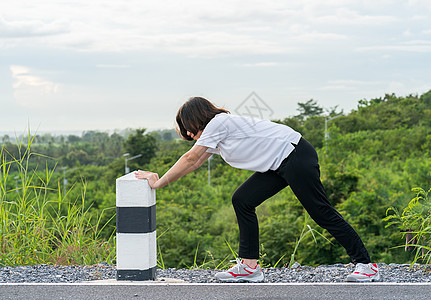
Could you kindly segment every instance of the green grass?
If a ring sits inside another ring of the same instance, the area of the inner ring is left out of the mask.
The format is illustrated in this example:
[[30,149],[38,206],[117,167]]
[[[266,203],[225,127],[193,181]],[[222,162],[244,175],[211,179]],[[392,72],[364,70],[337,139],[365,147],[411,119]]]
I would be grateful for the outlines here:
[[44,157],[30,151],[34,136],[29,135],[28,141],[17,141],[18,151],[17,158],[2,146],[0,153],[0,266],[9,266],[43,264],[93,264],[103,262],[113,263],[115,259],[115,241],[112,235],[108,240],[103,240],[100,235],[107,223],[101,224],[101,218],[105,210],[98,216],[91,214],[91,205],[86,204],[85,191],[85,183],[80,196],[76,199],[69,199],[68,194],[62,194],[60,184],[51,183],[55,169],[46,168],[42,171],[29,169],[30,160],[34,157]]
[[401,230],[403,237],[410,233],[412,239],[406,238],[406,243],[396,247],[414,248],[414,256],[410,265],[420,262],[425,263],[425,266],[429,265],[431,258],[431,188],[427,191],[419,187],[411,190],[416,193],[416,195],[401,212],[397,208],[393,207],[389,208],[386,213],[388,215],[383,220],[389,223],[385,227],[395,225]]
[[[307,235],[311,234],[315,243],[317,243],[315,233],[319,235],[327,241],[332,244],[328,239],[319,232],[312,228],[311,227],[308,223],[309,214],[304,210],[304,220],[303,227],[299,236],[296,241],[296,243],[292,255],[291,253],[290,261],[287,267],[291,267],[295,262],[295,256],[299,246],[301,242]],[[277,262],[276,266],[279,263]]]

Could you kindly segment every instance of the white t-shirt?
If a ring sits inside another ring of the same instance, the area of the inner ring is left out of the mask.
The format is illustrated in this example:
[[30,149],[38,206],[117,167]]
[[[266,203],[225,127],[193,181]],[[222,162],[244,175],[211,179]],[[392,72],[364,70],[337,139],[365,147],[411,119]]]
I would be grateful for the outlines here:
[[282,162],[294,149],[292,143],[297,145],[302,135],[286,125],[279,124],[269,121],[223,113],[219,113],[206,126],[196,144],[210,148],[206,152],[219,154],[230,165],[237,168],[261,172],[265,172],[269,170],[275,170],[280,166]]

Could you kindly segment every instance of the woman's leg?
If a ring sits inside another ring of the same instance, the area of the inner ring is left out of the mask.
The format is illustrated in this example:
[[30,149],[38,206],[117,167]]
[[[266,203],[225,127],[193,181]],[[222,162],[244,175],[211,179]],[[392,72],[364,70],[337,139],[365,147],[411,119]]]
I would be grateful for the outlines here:
[[239,255],[241,258],[252,259],[259,259],[259,230],[257,217],[254,209],[264,201],[278,192],[288,185],[283,178],[273,171],[267,171],[269,172],[262,173],[256,172],[241,185],[237,188],[232,197],[232,203],[238,220],[240,240],[239,247]]
[[317,154],[312,145],[308,143],[305,139],[301,140],[289,157],[285,160],[276,172],[286,179],[292,190],[298,199],[316,223],[327,230],[346,249],[347,253],[352,259],[354,263],[369,263],[370,259],[369,255],[363,243],[358,235],[354,230],[332,206],[328,200],[320,179],[320,173]]

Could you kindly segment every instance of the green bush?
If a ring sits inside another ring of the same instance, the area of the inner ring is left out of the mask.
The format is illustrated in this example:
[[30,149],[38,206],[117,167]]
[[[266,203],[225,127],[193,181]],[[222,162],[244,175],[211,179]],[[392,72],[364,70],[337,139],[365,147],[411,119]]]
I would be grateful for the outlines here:
[[427,266],[431,259],[431,188],[427,191],[421,188],[414,188],[413,190],[417,195],[400,211],[397,207],[392,207],[387,210],[387,215],[383,220],[387,222],[386,228],[394,224],[402,233],[402,235],[406,237],[406,243],[400,247],[410,248],[413,247],[417,250],[414,253],[414,257],[411,263],[413,264],[419,261],[424,262]]

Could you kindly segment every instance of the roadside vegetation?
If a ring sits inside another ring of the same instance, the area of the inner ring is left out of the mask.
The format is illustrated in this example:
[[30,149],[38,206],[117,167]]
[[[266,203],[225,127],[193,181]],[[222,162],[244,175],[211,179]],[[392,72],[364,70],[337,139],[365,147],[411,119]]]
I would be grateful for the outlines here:
[[[84,132],[80,135],[56,136],[29,131],[21,136],[0,136],[0,265],[53,264],[91,264],[101,262],[115,263],[115,179],[125,174],[125,158],[142,155],[128,162],[129,170],[140,169],[151,170],[163,175],[192,144],[178,139],[173,130],[148,132],[144,128],[112,133],[93,131]],[[330,201],[360,234],[374,261],[390,263],[428,262],[430,258],[430,237],[431,137],[431,91],[424,94],[399,97],[390,93],[380,98],[358,101],[358,108],[347,114],[334,108],[324,109],[313,100],[298,104],[298,114],[274,121],[292,126],[315,146],[319,154],[322,180]],[[211,179],[209,184],[207,163],[191,174],[157,192],[158,267],[223,268],[236,253],[238,231],[230,196],[233,192],[252,172],[234,169],[224,163],[220,157],[214,156],[211,162]],[[309,265],[348,263],[349,259],[344,250],[328,233],[320,228],[309,218],[289,187],[262,204],[257,211],[260,223],[261,262],[266,266],[290,265],[293,260]],[[413,251],[405,251],[406,236]]]

